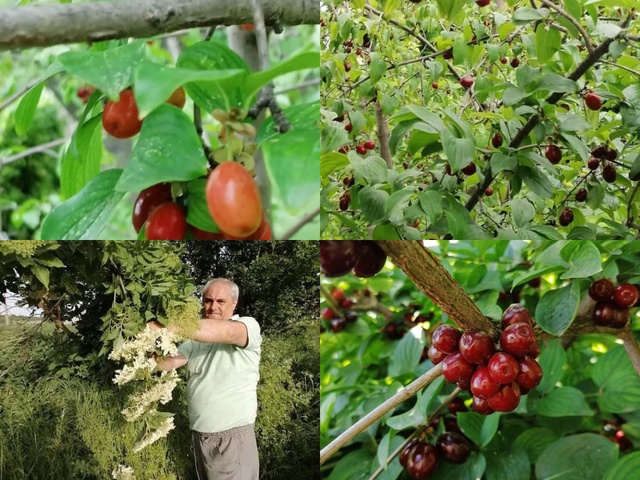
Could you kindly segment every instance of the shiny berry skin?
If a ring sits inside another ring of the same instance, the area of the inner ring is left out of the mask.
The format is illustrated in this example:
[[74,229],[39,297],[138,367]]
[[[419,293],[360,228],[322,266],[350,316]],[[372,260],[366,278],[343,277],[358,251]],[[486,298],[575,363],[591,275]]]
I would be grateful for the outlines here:
[[434,81],[431,85],[433,89],[438,89],[438,82]]
[[200,229],[190,224],[191,234],[195,240],[223,240],[224,238],[223,234],[219,232],[211,232]]
[[322,310],[322,317],[327,320],[332,320],[333,318],[337,318],[338,315],[336,313],[332,308],[327,307]]
[[433,474],[437,468],[438,462],[438,456],[436,448],[434,446],[424,442],[421,442],[415,446],[412,452],[408,457],[407,462],[406,469],[410,476],[416,479],[423,479]]
[[603,302],[611,299],[614,293],[614,286],[612,282],[608,279],[604,278],[593,282],[590,286],[588,292],[590,297],[594,300],[598,302]]
[[624,430],[618,430],[614,436],[610,439],[618,445],[620,451],[625,451],[633,448],[633,444],[625,435]]
[[474,396],[472,404],[472,410],[476,412],[484,415],[488,415],[494,412],[494,410],[489,404],[487,400]]
[[407,462],[408,458],[411,454],[416,445],[421,441],[416,438],[412,438],[407,444],[401,453],[399,457],[399,461],[402,467],[406,467]]
[[448,354],[456,352],[459,350],[459,341],[463,333],[449,325],[441,325],[433,331],[431,341],[433,346],[442,352]]
[[116,138],[123,139],[131,138],[140,132],[143,121],[139,119],[139,114],[133,91],[130,88],[121,92],[119,96],[119,100],[115,102],[108,100],[105,105],[102,117],[102,123],[105,130],[112,136]]
[[470,448],[464,436],[455,432],[445,432],[439,436],[436,442],[436,446],[441,456],[445,461],[456,464],[461,464],[465,462],[470,455]]
[[600,110],[600,109],[602,105],[602,101],[600,97],[596,94],[592,92],[590,92],[584,97],[585,99],[586,106],[591,110],[595,111]]
[[185,92],[183,87],[179,87],[179,88],[175,90],[166,102],[166,103],[171,104],[181,109],[184,107],[186,100]]
[[518,58],[513,58],[510,63],[510,64],[512,68],[516,68],[518,67],[520,63]]
[[492,196],[494,192],[493,188],[489,187],[485,190],[485,195],[488,196]]
[[525,323],[516,323],[509,326],[503,331],[500,339],[500,343],[504,351],[517,358],[522,358],[535,342],[535,337],[534,332],[531,326]]
[[549,161],[549,162],[553,164],[557,164],[561,161],[562,157],[562,153],[559,147],[555,145],[548,145],[545,150],[545,156]]
[[603,178],[606,182],[611,183],[615,182],[617,176],[616,171],[613,165],[609,164],[603,168],[602,175]]
[[503,330],[510,325],[523,322],[528,324],[532,326],[533,324],[532,318],[530,313],[523,305],[517,304],[512,304],[505,310],[502,317],[501,324]]
[[595,324],[601,326],[612,326],[615,320],[617,307],[613,302],[608,300],[599,302],[595,305],[592,318]]
[[147,220],[151,212],[157,207],[162,204],[172,200],[171,191],[171,185],[168,183],[160,183],[147,188],[141,191],[134,204],[132,218],[133,225],[137,233],[140,231],[143,225]]
[[382,270],[386,261],[386,255],[380,246],[373,241],[361,241],[361,253],[353,269],[354,275],[365,278],[374,276]]
[[473,86],[474,82],[474,78],[468,75],[463,77],[462,77],[460,81],[460,85],[467,89]]
[[608,146],[607,145],[605,152],[605,158],[610,161],[614,161],[617,157],[617,151],[612,148]]
[[574,216],[573,212],[570,208],[566,207],[562,211],[559,216],[559,224],[562,226],[567,226],[573,222]]
[[540,354],[540,347],[537,342],[534,342],[533,344],[527,352],[527,355],[533,358],[537,358]]
[[476,0],[476,4],[480,7],[488,6],[490,4],[490,0]]
[[339,209],[342,211],[347,211],[349,207],[351,200],[351,194],[348,190],[340,197],[339,202]]
[[354,305],[354,301],[350,298],[345,298],[339,301],[339,303],[341,308],[344,309],[348,309],[350,308]]
[[475,366],[466,360],[464,358],[460,353],[455,353],[447,356],[442,363],[443,376],[448,382],[453,383],[467,379],[469,379],[474,372]]
[[344,121],[345,117],[345,113],[344,112],[334,118],[333,121],[339,122],[340,123]]
[[475,397],[484,398],[488,398],[498,393],[500,388],[500,384],[492,379],[489,370],[487,366],[482,365],[478,367],[471,377],[471,392]]
[[351,69],[351,64],[348,62],[344,62],[344,66],[345,72],[349,72]]
[[508,59],[506,57],[502,57],[500,60],[500,61],[502,64],[506,64],[508,63]]
[[496,352],[489,360],[487,366],[492,380],[497,383],[502,384],[510,383],[516,379],[520,370],[519,362],[512,356],[504,352]]
[[519,360],[519,371],[514,381],[519,384],[520,387],[525,389],[530,390],[538,386],[543,376],[543,372],[541,367],[535,359],[529,356],[526,356]]
[[610,326],[613,328],[622,328],[628,324],[630,317],[630,313],[629,308],[625,307],[618,307],[617,305],[614,318],[612,323]]
[[338,302],[343,301],[341,300],[345,299],[345,294],[343,290],[338,288],[336,288],[331,291],[331,294],[332,298]]
[[487,362],[495,350],[491,337],[483,332],[477,331],[469,332],[462,335],[459,342],[459,350],[463,357],[469,362],[475,364],[483,364]]
[[332,319],[330,322],[330,328],[332,332],[337,333],[341,332],[342,331],[346,328],[347,323],[345,319],[340,317],[339,317]]
[[366,150],[367,151],[364,145],[357,145],[356,150],[358,154],[362,155],[366,154]]
[[587,190],[583,188],[577,191],[575,197],[576,201],[581,202],[585,202],[587,198]]
[[349,272],[355,265],[360,255],[360,242],[354,241],[320,241],[320,265],[323,274],[328,277],[335,277],[343,275]]
[[500,412],[511,412],[518,406],[521,395],[519,385],[514,382],[513,383],[501,386],[499,392],[495,395],[489,398],[488,401],[489,406],[494,410]]
[[248,236],[244,237],[238,237],[228,234],[224,232],[222,234],[223,238],[227,240],[268,240],[272,239],[272,234],[270,224],[263,214],[262,220],[257,230],[253,233]]
[[468,175],[473,175],[476,171],[476,167],[475,163],[471,162],[461,170],[465,175],[470,176]]
[[256,182],[244,167],[238,163],[230,161],[218,165],[209,175],[206,186],[206,199],[209,210],[214,220],[222,233],[241,238],[246,238],[258,229],[263,219],[263,213],[260,194]]
[[468,409],[461,398],[455,398],[449,403],[448,408],[449,412],[454,415],[460,412],[464,412],[468,411]]
[[461,389],[462,390],[470,391],[471,385],[471,377],[457,381],[456,383],[457,387]]
[[596,170],[598,167],[600,162],[598,158],[593,157],[589,159],[587,164],[588,168],[592,170]]
[[501,134],[497,132],[492,136],[491,142],[494,148],[498,148],[503,145],[503,140]]
[[440,351],[435,347],[432,344],[428,349],[427,353],[430,360],[433,364],[434,365],[436,365],[440,363],[446,358],[448,354],[445,353]]
[[365,142],[364,143],[364,147],[368,150],[372,150],[376,148],[376,144],[374,141],[370,140]]
[[591,153],[593,157],[597,158],[598,159],[602,159],[606,157],[608,148],[606,145],[599,145],[593,149]]
[[350,147],[346,145],[338,149],[338,153],[345,154],[350,150]]
[[185,238],[187,227],[186,216],[182,208],[176,202],[166,202],[153,210],[150,214],[146,224],[146,238],[149,240],[181,240]]
[[349,133],[353,132],[352,131],[352,127],[353,128],[351,123],[347,123],[345,126],[345,130]]
[[613,299],[616,304],[621,307],[630,307],[634,305],[638,300],[638,291],[634,285],[628,283],[624,283],[616,286],[614,292]]

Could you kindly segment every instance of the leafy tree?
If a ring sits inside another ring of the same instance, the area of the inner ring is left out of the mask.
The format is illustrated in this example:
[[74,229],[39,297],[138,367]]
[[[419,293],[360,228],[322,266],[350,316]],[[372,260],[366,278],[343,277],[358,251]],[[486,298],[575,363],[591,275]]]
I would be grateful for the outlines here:
[[638,27],[634,2],[568,2],[505,0],[404,1],[356,2],[331,1],[322,12],[322,124],[321,193],[323,238],[417,239],[422,238],[490,239],[637,238],[640,230],[638,218],[640,167],[638,144]]
[[[546,241],[542,242],[490,241],[432,242],[427,250],[420,242],[379,241],[391,262],[376,276],[362,279],[351,274],[321,280],[324,332],[321,336],[321,472],[330,479],[409,478],[398,458],[412,437],[422,438],[425,442],[451,445],[456,436],[443,437],[444,432],[461,432],[466,438],[455,442],[467,445],[466,457],[458,465],[444,460],[443,446],[437,447],[439,462],[434,474],[415,478],[452,479],[484,478],[537,479],[553,477],[595,479],[634,478],[639,458],[640,320],[636,288],[622,284],[640,284],[640,245],[636,242]],[[472,410],[471,392],[443,380],[444,363],[432,364],[430,348],[440,344],[433,330],[446,324],[467,332],[483,332],[505,348],[500,319],[513,302],[526,307],[536,321],[534,329],[540,352],[537,360],[544,374],[539,385],[520,397],[519,405],[513,412],[482,415]],[[602,319],[598,311],[604,303],[626,315],[627,324],[619,329],[595,324]],[[609,297],[596,303],[594,282],[617,284],[614,304]],[[618,292],[626,289],[635,293],[635,307],[619,307]]]
[[[0,183],[3,237],[77,240],[107,238],[172,240],[189,239],[223,239],[317,238],[318,196],[311,187],[316,185],[319,145],[316,121],[319,108],[318,95],[317,6],[284,0],[255,3],[245,0],[236,5],[200,0],[177,7],[167,0],[147,0],[129,3],[82,2],[11,6],[0,3],[1,48],[45,47],[6,55],[1,63],[3,100],[0,104],[2,131],[7,131],[0,145]],[[69,18],[85,19],[73,29],[68,28]],[[44,111],[54,128],[38,120]],[[24,140],[28,135],[38,138],[38,143]],[[51,168],[43,175],[42,161]]]

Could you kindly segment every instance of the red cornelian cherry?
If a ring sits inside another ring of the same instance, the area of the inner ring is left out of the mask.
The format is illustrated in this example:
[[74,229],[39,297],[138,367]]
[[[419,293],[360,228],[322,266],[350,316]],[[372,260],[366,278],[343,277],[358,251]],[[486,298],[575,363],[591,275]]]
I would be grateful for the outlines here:
[[528,324],[533,325],[532,317],[529,311],[523,306],[519,304],[512,304],[505,310],[502,317],[501,324],[502,328],[504,329],[513,324],[523,322]]
[[167,202],[154,209],[149,216],[146,226],[146,238],[149,240],[181,240],[185,238],[187,226],[186,216],[182,208],[176,202]]
[[590,286],[588,292],[590,297],[595,301],[600,302],[610,300],[614,293],[614,284],[608,279],[604,278],[599,280],[594,281]]
[[412,453],[415,447],[421,440],[414,438],[409,441],[405,447],[400,455],[399,460],[401,466],[406,467],[407,462],[408,458]]
[[497,352],[489,359],[488,366],[489,373],[493,381],[500,384],[505,384],[510,383],[516,379],[520,370],[520,366],[517,360],[512,356],[504,352]]
[[491,378],[488,367],[483,365],[478,367],[471,377],[471,392],[475,397],[484,398],[488,398],[497,394],[500,388],[500,384]]
[[465,360],[460,353],[455,353],[447,356],[442,363],[442,369],[445,380],[452,383],[469,379],[473,373],[475,368],[474,365]]
[[469,445],[463,435],[455,432],[445,432],[439,436],[436,442],[436,446],[441,456],[445,461],[456,464],[462,464],[467,460],[471,453]]
[[458,347],[462,332],[449,325],[441,325],[433,331],[431,341],[433,346],[441,352],[449,354],[458,351],[459,347]]
[[326,307],[322,310],[322,317],[327,320],[332,320],[333,318],[337,318],[338,315],[336,313],[332,308]]
[[521,395],[519,385],[513,381],[511,384],[502,385],[498,393],[487,400],[490,407],[494,410],[500,412],[509,412],[514,410],[518,406]]
[[345,299],[345,294],[343,290],[338,288],[336,288],[332,290],[331,294],[334,299],[339,302],[344,299]]
[[488,400],[479,397],[473,396],[472,406],[472,410],[476,412],[481,414],[486,415],[493,413],[494,409],[489,405]]
[[477,331],[472,331],[462,335],[459,342],[459,346],[460,352],[465,359],[471,363],[478,364],[485,364],[495,350],[493,342],[490,336],[483,332]]
[[424,442],[420,442],[415,447],[407,459],[406,469],[410,476],[415,479],[422,479],[426,478],[434,473],[438,464],[438,456],[436,448],[432,445]]
[[142,122],[139,118],[139,114],[136,102],[134,96],[133,90],[128,89],[121,92],[119,96],[119,100],[115,102],[108,100],[105,105],[102,117],[102,123],[105,130],[112,136],[119,139],[125,139],[133,137],[141,131]]
[[632,306],[637,302],[638,298],[638,291],[634,285],[627,283],[623,283],[616,286],[614,292],[613,299],[618,306],[623,307],[628,307]]
[[535,359],[529,356],[526,356],[519,360],[519,372],[514,381],[519,384],[521,388],[530,390],[538,386],[543,376],[543,372],[541,367]]
[[438,350],[435,346],[431,345],[428,349],[427,353],[430,360],[434,365],[436,365],[440,363],[446,358],[448,354],[445,353]]
[[133,209],[132,220],[133,225],[137,233],[139,232],[153,210],[160,205],[164,203],[172,200],[171,191],[171,185],[168,183],[160,183],[147,188],[141,191],[136,199]]
[[523,357],[535,342],[535,335],[531,326],[523,322],[508,326],[503,332],[500,339],[500,343],[504,351],[515,357],[519,358]]

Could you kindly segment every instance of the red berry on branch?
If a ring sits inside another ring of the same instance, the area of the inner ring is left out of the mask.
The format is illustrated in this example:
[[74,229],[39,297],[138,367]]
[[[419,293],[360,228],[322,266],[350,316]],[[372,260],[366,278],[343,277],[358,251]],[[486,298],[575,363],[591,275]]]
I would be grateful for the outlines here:
[[469,75],[468,75],[461,78],[460,83],[464,88],[468,88],[467,89],[472,87],[474,83],[474,78]]
[[545,156],[553,165],[557,164],[561,161],[562,157],[562,153],[560,149],[557,145],[548,145],[545,150]]
[[182,208],[176,202],[167,202],[155,208],[150,214],[146,226],[146,238],[149,240],[181,240],[185,238],[187,226],[186,221],[186,216]]
[[575,197],[576,201],[581,202],[582,202],[586,201],[587,197],[587,190],[583,188],[580,188],[576,193]]
[[504,352],[496,352],[489,360],[487,367],[492,380],[497,383],[502,384],[510,383],[515,380],[518,375],[520,368],[518,361],[512,356]]
[[362,155],[366,154],[366,150],[367,151],[364,145],[357,145],[356,150],[358,154]]
[[572,210],[567,207],[562,210],[562,211],[559,216],[559,222],[561,226],[567,226],[571,223],[573,222],[574,216]]
[[459,347],[461,355],[469,362],[475,364],[484,364],[493,354],[495,350],[493,341],[489,335],[480,331],[471,331],[463,334],[459,341]]
[[475,163],[471,162],[461,170],[465,175],[470,176],[468,175],[473,175],[476,171],[476,167]]
[[380,246],[373,241],[361,241],[361,251],[360,256],[353,269],[354,276],[363,277],[370,277],[374,276],[382,270],[387,258],[385,253]]
[[600,163],[599,159],[594,157],[592,157],[588,160],[587,164],[588,168],[592,170],[596,170],[598,167]]
[[356,241],[320,241],[320,264],[322,273],[328,277],[335,277],[343,275],[352,270],[360,256],[361,248],[360,242]]
[[376,144],[373,140],[369,140],[365,142],[364,143],[364,147],[368,150],[372,150],[376,148]]
[[141,191],[134,204],[132,218],[132,222],[136,232],[139,232],[153,210],[162,204],[172,200],[170,183],[160,183],[147,188]]
[[471,378],[471,391],[474,396],[485,399],[493,396],[498,393],[501,385],[491,377],[489,370],[487,366],[482,365],[476,369]]
[[494,192],[493,188],[489,187],[485,190],[485,195],[488,196],[492,196]]
[[594,300],[598,302],[602,302],[610,300],[614,293],[614,286],[612,282],[608,279],[604,278],[599,280],[594,281],[590,286],[588,292],[590,297]]
[[438,454],[436,448],[428,443],[421,442],[415,446],[412,454],[408,457],[406,469],[410,476],[416,479],[423,479],[433,474],[438,466]]
[[464,380],[469,379],[475,370],[475,365],[470,363],[459,353],[455,353],[447,356],[442,363],[443,376],[448,382],[453,383]]
[[461,464],[465,462],[470,455],[470,448],[464,436],[455,432],[445,432],[439,436],[436,442],[436,446],[441,456],[445,461],[456,464]]
[[432,344],[429,348],[427,353],[430,360],[434,365],[436,365],[440,363],[449,355],[439,350],[434,346]]
[[500,339],[500,343],[504,351],[515,357],[519,358],[523,357],[535,342],[535,335],[531,326],[526,323],[523,322],[510,325],[503,331]]
[[462,335],[462,332],[449,325],[441,325],[433,331],[431,341],[433,346],[442,352],[448,354],[456,352],[459,350],[459,342]]
[[533,326],[533,321],[530,313],[523,305],[517,304],[512,304],[505,310],[502,316],[501,322],[502,330],[513,324],[523,322],[529,325]]
[[585,102],[587,107],[591,110],[595,111],[600,110],[600,109],[602,105],[602,101],[600,97],[596,94],[592,92],[589,92],[585,97]]
[[543,370],[535,359],[529,356],[526,356],[519,360],[519,372],[515,379],[516,383],[525,389],[530,390],[538,386],[543,376]]
[[491,141],[494,148],[498,148],[503,145],[503,140],[501,134],[497,132],[493,135],[493,136]]
[[613,299],[618,306],[623,307],[630,307],[634,305],[638,300],[638,291],[634,285],[627,283],[622,283],[615,287]]
[[519,385],[513,381],[511,384],[501,386],[498,393],[488,399],[488,404],[493,410],[501,412],[509,412],[514,410],[519,404],[521,394]]
[[516,68],[518,67],[520,63],[518,58],[513,58],[511,61],[510,66],[511,64],[512,68]]
[[602,174],[603,178],[606,182],[611,183],[615,182],[617,176],[616,171],[614,166],[610,164],[607,164],[603,169]]

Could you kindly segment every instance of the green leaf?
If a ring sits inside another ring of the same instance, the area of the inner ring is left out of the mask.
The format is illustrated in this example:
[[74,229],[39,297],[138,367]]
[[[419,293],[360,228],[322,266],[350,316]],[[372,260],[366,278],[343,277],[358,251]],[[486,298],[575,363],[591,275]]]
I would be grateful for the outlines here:
[[347,155],[336,153],[331,152],[320,155],[320,175],[322,180],[326,180],[328,177],[330,175],[337,170],[343,168],[349,164],[349,159]]
[[395,352],[391,359],[389,366],[388,375],[392,377],[396,377],[414,371],[418,366],[425,342],[424,337],[421,327],[415,327],[405,335],[402,338],[396,345]]
[[591,242],[586,241],[582,242],[579,242],[579,246],[573,251],[569,260],[570,267],[560,278],[562,279],[583,278],[592,276],[602,271],[601,257],[599,249]]
[[540,356],[537,360],[543,371],[543,377],[540,383],[535,389],[542,394],[547,393],[553,389],[558,381],[562,378],[564,366],[566,362],[566,353],[562,347],[560,339],[554,339],[549,342],[542,348]]
[[640,452],[636,451],[637,452],[630,453],[617,461],[606,473],[603,480],[610,480],[633,479],[640,471]]
[[[552,92],[571,93],[576,93],[579,89],[578,84],[574,81],[556,74],[547,73],[542,76],[538,85],[538,89]],[[555,32],[559,34],[558,30],[552,29]]]
[[545,23],[540,23],[536,30],[536,42],[535,40],[537,58],[540,64],[545,64],[551,59],[561,46],[561,36],[559,31],[544,24]]
[[123,170],[117,169],[110,169],[102,172],[96,176],[77,194],[54,209],[45,219],[42,226],[41,238],[48,240],[77,240],[96,239],[98,235],[114,212],[116,206],[124,195],[124,192],[116,191],[115,187]]
[[66,200],[77,193],[94,177],[100,172],[100,167],[103,150],[101,115],[97,115],[78,127],[73,136],[62,163],[61,170],[61,199]]
[[387,192],[380,190],[373,186],[368,186],[359,191],[358,200],[362,211],[366,218],[372,223],[379,223],[385,219],[386,215],[385,205],[389,195]]
[[640,408],[640,380],[623,346],[615,346],[599,359],[597,363],[591,368],[591,375],[594,382],[598,387],[600,392],[597,402],[600,409],[604,412],[619,413],[630,412]]
[[453,464],[443,461],[441,461],[435,473],[429,477],[429,480],[475,480],[483,478],[486,467],[486,459],[482,453],[474,451],[463,464]]
[[602,435],[591,433],[583,433],[562,438],[547,447],[541,454],[536,463],[535,468],[536,477],[540,479],[562,478],[562,480],[601,480],[606,472],[615,462],[618,456],[618,446]]
[[[386,462],[391,453],[397,449],[403,443],[405,439],[399,436],[393,436],[394,432],[390,430],[382,439],[378,447],[377,454],[378,466],[386,465]],[[399,461],[394,461],[389,464],[383,473],[387,474],[387,479],[395,479],[402,473],[403,468],[399,463]]]
[[103,51],[79,51],[67,52],[60,55],[59,59],[68,73],[93,86],[105,93],[110,98],[114,100],[119,99],[119,94],[133,83],[133,77],[136,67],[144,60],[144,41],[137,41],[126,45]]
[[162,105],[152,112],[143,123],[139,139],[116,187],[117,191],[128,192],[137,192],[161,182],[180,181],[190,181],[207,174],[207,162],[202,149],[202,145],[191,120],[186,114],[173,105]]
[[207,179],[196,179],[188,184],[187,188],[188,196],[188,208],[187,223],[188,223],[202,230],[210,232],[220,232],[209,211],[205,195],[206,189]]
[[543,8],[537,9],[527,7],[523,8],[518,8],[515,12],[513,16],[513,21],[517,24],[522,24],[544,19],[549,16],[549,11]]
[[517,173],[521,175],[523,180],[532,191],[543,198],[552,198],[555,191],[549,179],[539,170],[526,167],[518,167]]
[[382,59],[378,58],[374,58],[371,62],[370,67],[370,75],[371,83],[374,84],[378,82],[384,75],[387,69],[387,63]]
[[442,196],[440,192],[433,190],[427,190],[418,194],[420,205],[422,209],[426,214],[430,223],[434,223],[441,217],[443,212],[442,203]]
[[512,215],[514,222],[517,227],[522,227],[528,223],[532,220],[535,214],[535,210],[532,204],[528,200],[524,199],[516,199],[511,202]]
[[473,137],[458,137],[459,133],[457,129],[451,128],[447,128],[442,131],[441,135],[441,139],[444,150],[448,160],[454,172],[460,170],[473,161],[475,153],[475,141]]
[[519,103],[524,99],[528,97],[533,94],[530,92],[526,92],[520,88],[514,87],[509,87],[504,91],[503,96],[503,104],[506,106],[510,106],[515,105]]
[[506,155],[500,152],[496,152],[491,158],[490,164],[492,174],[495,175],[502,171],[514,171],[518,164],[517,158]]
[[50,271],[46,268],[40,265],[36,264],[31,266],[31,270],[38,280],[43,284],[46,289],[48,289],[49,285]]
[[20,136],[25,136],[31,125],[38,105],[45,82],[46,81],[42,81],[37,84],[24,95],[14,113],[16,133]]
[[358,449],[347,454],[338,461],[327,480],[366,480],[370,475],[366,468],[363,468],[363,465],[369,465],[374,458],[372,453],[362,449]]
[[515,447],[511,447],[505,450],[489,452],[485,452],[487,463],[485,475],[486,480],[529,480],[531,468],[527,454],[523,449]]
[[354,169],[355,178],[357,183],[361,179],[366,180],[369,184],[373,185],[387,181],[387,171],[388,171],[386,163],[381,157],[373,155],[368,157],[361,157],[354,154],[349,156],[349,159]]
[[499,424],[500,412],[485,416],[474,412],[461,412],[457,414],[458,425],[465,435],[470,438],[473,442],[482,446],[486,446],[494,437]]
[[563,287],[545,293],[536,307],[535,317],[540,327],[545,331],[553,335],[560,336],[566,331],[575,317],[580,299],[580,289],[577,282],[573,282]]
[[321,155],[332,152],[334,152],[344,145],[349,143],[348,135],[343,127],[338,127],[333,124],[325,126],[321,133]]
[[539,414],[549,417],[583,416],[589,416],[593,415],[593,411],[589,407],[583,393],[578,389],[571,387],[554,388],[548,395],[540,399],[536,403],[536,409]]
[[558,266],[552,266],[550,267],[546,267],[524,272],[515,278],[511,286],[512,289],[519,285],[521,285],[541,276],[549,273],[562,270],[562,268]]
[[524,431],[515,439],[514,446],[524,449],[528,456],[530,462],[534,463],[544,449],[553,442],[558,439],[559,435],[551,430],[544,428],[534,427]]

